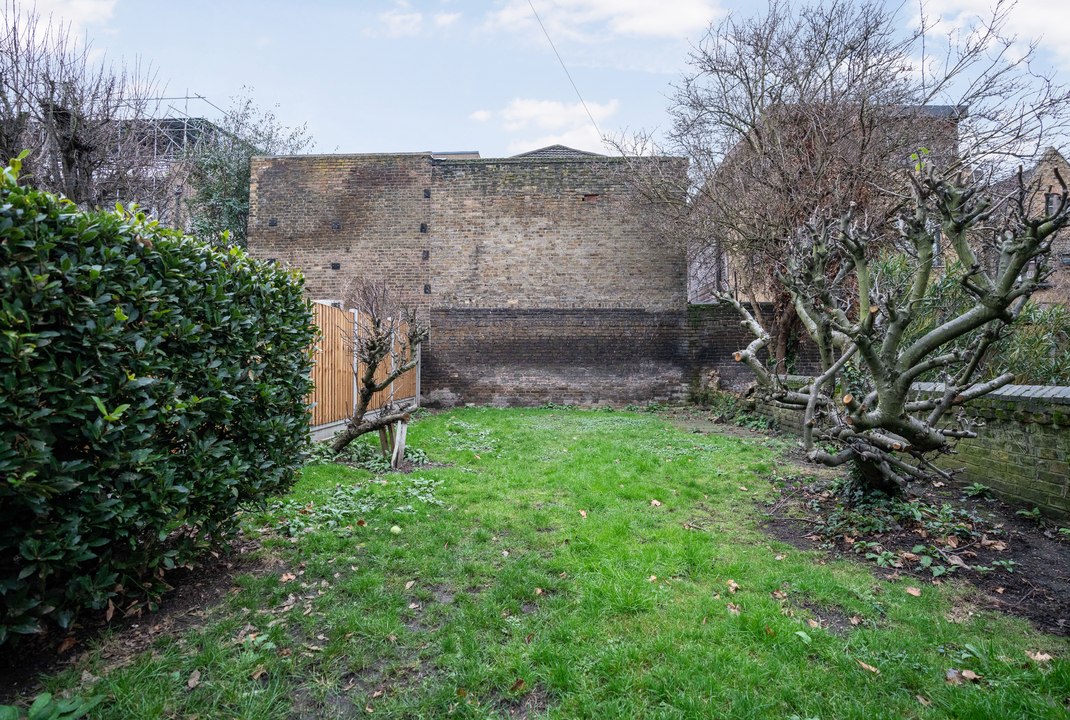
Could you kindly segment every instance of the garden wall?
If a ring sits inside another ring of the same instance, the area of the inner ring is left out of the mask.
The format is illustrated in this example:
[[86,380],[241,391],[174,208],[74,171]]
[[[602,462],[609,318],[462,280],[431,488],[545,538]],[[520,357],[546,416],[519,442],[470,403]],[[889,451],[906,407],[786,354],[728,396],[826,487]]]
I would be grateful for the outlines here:
[[[967,405],[966,414],[982,424],[977,428],[978,437],[958,443],[957,455],[941,458],[940,467],[965,469],[956,478],[965,483],[980,483],[990,487],[1005,500],[1030,507],[1038,507],[1047,515],[1070,518],[1070,387],[1028,386],[1011,385],[1005,387]],[[782,428],[802,434],[802,412],[773,407],[767,403],[756,403],[756,411],[776,419]],[[931,383],[920,383],[915,387],[923,392],[933,390]]]

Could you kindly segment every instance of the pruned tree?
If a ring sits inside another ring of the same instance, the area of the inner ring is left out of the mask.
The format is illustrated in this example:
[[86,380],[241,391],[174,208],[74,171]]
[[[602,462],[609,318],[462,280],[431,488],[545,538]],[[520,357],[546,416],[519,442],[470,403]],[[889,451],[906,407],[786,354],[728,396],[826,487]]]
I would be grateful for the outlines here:
[[[355,372],[359,372],[357,379],[357,397],[353,413],[345,427],[332,441],[332,450],[337,453],[358,437],[376,430],[385,431],[393,424],[408,421],[410,406],[393,406],[393,397],[372,420],[365,418],[373,396],[390,388],[393,382],[418,366],[420,346],[428,334],[428,329],[419,322],[417,312],[402,301],[400,294],[391,290],[385,282],[378,282],[354,276],[343,290],[343,308],[357,311],[353,328],[343,328],[343,337],[347,350],[353,354]],[[384,456],[394,448],[388,448],[381,434]],[[381,368],[386,370],[377,380]]]
[[[788,387],[760,361],[758,352],[772,339],[742,304],[726,292],[720,295],[740,312],[756,339],[735,357],[753,370],[764,397],[776,405],[803,411],[803,446],[812,461],[834,466],[852,463],[864,487],[897,494],[912,480],[949,474],[932,463],[933,454],[948,453],[957,439],[977,437],[960,406],[1014,381],[1011,371],[984,381],[979,372],[991,347],[1013,329],[1029,299],[1053,271],[1048,261],[1054,234],[1070,222],[1067,185],[1060,177],[1061,200],[1052,213],[1031,217],[1026,208],[1027,184],[1020,182],[1014,212],[998,237],[999,260],[993,272],[984,269],[970,235],[992,218],[993,203],[966,174],[944,177],[932,165],[922,162],[910,177],[913,212],[900,216],[898,248],[913,270],[908,287],[899,286],[873,267],[868,251],[871,235],[866,223],[849,210],[838,218],[820,217],[804,225],[795,236],[785,268],[776,278],[787,289],[808,333],[820,350],[823,371],[802,389]],[[958,263],[949,268],[973,302],[923,334],[906,341],[911,325],[919,320],[942,238],[946,238]]]
[[259,155],[291,155],[301,153],[314,145],[305,125],[289,128],[282,124],[270,110],[260,110],[250,96],[251,88],[243,88],[245,94],[232,98],[230,109],[188,149],[185,158],[188,188],[184,200],[190,214],[190,232],[209,244],[246,247],[252,157]]
[[0,155],[7,160],[27,150],[20,181],[62,195],[85,208],[108,207],[117,202],[136,203],[159,217],[169,211],[174,182],[157,150],[158,129],[153,118],[159,86],[154,70],[137,62],[115,65],[94,57],[89,40],[72,38],[71,27],[42,17],[13,1],[2,6],[3,26],[0,30]]
[[[1012,381],[1007,371],[982,379],[977,370],[995,342],[1011,332],[1028,299],[1048,274],[1052,234],[1066,224],[1066,194],[1055,213],[1031,217],[1026,197],[1040,190],[1020,180],[1009,213],[997,179],[1022,159],[1038,155],[1045,137],[1066,130],[1070,93],[1050,76],[1034,72],[1033,49],[1001,33],[1014,3],[998,2],[989,17],[935,39],[924,15],[915,31],[903,33],[896,16],[878,3],[855,5],[839,0],[797,8],[774,0],[763,17],[727,20],[713,26],[689,59],[692,70],[677,88],[670,111],[675,119],[667,146],[654,154],[681,155],[690,162],[686,187],[669,186],[640,159],[620,164],[648,213],[680,241],[727,259],[737,272],[708,277],[712,297],[736,308],[756,339],[735,356],[755,373],[759,398],[805,412],[804,446],[811,460],[830,465],[853,464],[864,486],[897,493],[909,480],[947,473],[932,464],[933,454],[952,452],[955,439],[973,436],[960,405]],[[821,372],[806,388],[786,387],[783,362],[768,366],[767,353],[782,318],[793,314],[818,350]],[[970,302],[916,334],[929,284],[938,272],[955,274]],[[905,287],[879,271],[879,258],[899,257],[910,266]],[[776,322],[761,316],[756,289],[761,281],[779,302]],[[919,397],[917,382],[937,382]],[[999,259],[985,266],[984,254]]]

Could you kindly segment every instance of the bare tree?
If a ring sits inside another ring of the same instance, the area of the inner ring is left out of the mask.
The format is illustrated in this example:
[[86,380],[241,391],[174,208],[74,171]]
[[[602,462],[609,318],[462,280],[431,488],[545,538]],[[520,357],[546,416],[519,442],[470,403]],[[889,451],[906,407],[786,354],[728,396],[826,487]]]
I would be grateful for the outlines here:
[[3,6],[3,27],[0,31],[0,153],[10,159],[27,150],[22,181],[62,195],[83,207],[104,207],[119,202],[140,204],[149,212],[163,213],[171,206],[172,182],[166,162],[161,162],[157,144],[159,130],[151,117],[159,87],[154,70],[137,62],[115,66],[103,59],[95,60],[89,40],[72,38],[70,26],[43,18],[13,1]]
[[[820,217],[799,228],[786,267],[776,278],[787,289],[810,337],[821,349],[823,372],[803,389],[789,389],[759,361],[758,352],[772,339],[745,307],[725,292],[720,296],[738,310],[756,339],[735,357],[753,370],[765,398],[777,405],[804,411],[802,443],[810,459],[833,467],[852,462],[864,487],[897,494],[912,480],[949,474],[933,465],[932,454],[950,452],[956,439],[976,437],[965,414],[955,412],[965,403],[1014,381],[1009,371],[984,382],[978,373],[991,346],[1012,330],[1028,300],[1053,271],[1048,261],[1054,234],[1070,222],[1067,185],[1059,175],[1062,193],[1055,211],[1032,217],[1026,209],[1027,183],[1020,181],[1015,213],[999,233],[997,265],[991,273],[982,266],[970,234],[992,219],[993,200],[978,191],[979,181],[962,173],[946,178],[932,165],[921,162],[911,176],[912,212],[900,216],[898,250],[912,269],[910,285],[902,288],[878,269],[867,251],[871,238],[868,227],[849,210],[838,218]],[[921,316],[941,238],[947,239],[958,262],[949,268],[973,300],[966,308],[919,336],[908,340],[910,326]],[[833,451],[820,446],[818,440],[835,445]],[[932,386],[918,386],[920,381],[936,381]]]
[[[408,308],[401,300],[399,294],[390,290],[385,282],[375,282],[362,277],[354,277],[343,290],[343,308],[356,310],[356,321],[353,329],[343,329],[344,341],[359,367],[358,384],[358,395],[354,411],[345,428],[332,442],[332,450],[337,453],[359,436],[377,430],[384,431],[393,424],[408,420],[410,407],[393,407],[392,400],[383,406],[374,419],[364,419],[374,395],[388,389],[395,380],[418,366],[418,349],[429,332],[419,323],[416,310]],[[386,369],[381,379],[377,380],[380,368]],[[383,441],[384,454],[388,453],[387,442]]]
[[[1035,189],[1020,181],[1010,215],[995,212],[1005,199],[993,179],[1007,174],[1009,166],[1039,154],[1046,137],[1066,130],[1070,92],[1033,68],[1033,45],[1024,46],[1001,33],[1014,3],[998,1],[990,16],[938,39],[924,16],[914,32],[902,33],[896,16],[878,3],[855,5],[839,0],[798,8],[773,0],[766,15],[751,19],[728,18],[713,28],[688,59],[692,70],[675,89],[669,143],[651,154],[683,156],[689,163],[687,185],[670,185],[639,158],[624,164],[633,193],[671,238],[730,258],[743,287],[732,287],[724,273],[708,278],[713,297],[735,307],[756,339],[735,355],[755,373],[761,398],[805,413],[804,445],[811,459],[831,466],[852,462],[865,486],[896,492],[909,480],[945,472],[932,465],[933,453],[951,452],[955,439],[974,436],[958,407],[1012,381],[1010,373],[979,381],[978,369],[993,343],[1012,329],[1028,298],[1048,275],[1052,234],[1066,224],[1066,191],[1057,211],[1032,217],[1025,199]],[[793,314],[817,347],[822,370],[807,388],[785,387],[782,362],[770,370],[765,357],[783,318]],[[972,301],[922,334],[913,335],[931,279],[938,272],[954,273]],[[901,288],[879,270],[881,257],[908,262],[910,282]],[[762,317],[756,292],[763,283],[780,302],[774,323]],[[918,397],[916,382],[935,381],[936,393]],[[986,267],[981,262],[984,244],[998,261]]]

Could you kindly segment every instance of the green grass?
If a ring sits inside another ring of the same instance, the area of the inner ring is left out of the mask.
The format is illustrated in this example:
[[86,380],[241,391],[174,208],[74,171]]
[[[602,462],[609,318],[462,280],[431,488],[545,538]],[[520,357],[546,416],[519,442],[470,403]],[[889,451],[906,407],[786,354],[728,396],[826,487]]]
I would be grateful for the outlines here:
[[[358,717],[425,718],[551,717],[558,718],[1065,718],[1070,716],[1070,666],[1067,641],[1039,634],[1023,622],[974,610],[963,625],[947,620],[953,608],[971,608],[971,589],[955,583],[921,586],[921,597],[909,595],[905,583],[877,580],[868,566],[796,550],[761,533],[758,501],[772,495],[764,475],[776,460],[777,442],[684,434],[657,417],[626,413],[466,408],[411,425],[408,442],[448,466],[375,479],[369,472],[332,465],[308,467],[292,494],[263,514],[249,516],[248,534],[264,528],[265,551],[286,563],[268,573],[245,576],[199,629],[158,641],[152,652],[108,673],[101,650],[46,683],[48,690],[108,694],[94,718],[212,718]],[[944,681],[948,668],[970,669],[982,679],[957,687]],[[1025,651],[1052,653],[1054,662],[1037,665]],[[102,679],[79,688],[83,669]]]

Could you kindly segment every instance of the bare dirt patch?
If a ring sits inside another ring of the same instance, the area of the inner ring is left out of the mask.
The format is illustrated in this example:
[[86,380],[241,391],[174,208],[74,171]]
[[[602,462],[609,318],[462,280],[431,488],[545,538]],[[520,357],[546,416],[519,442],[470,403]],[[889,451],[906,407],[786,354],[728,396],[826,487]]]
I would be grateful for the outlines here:
[[34,697],[40,690],[39,676],[54,673],[82,661],[89,647],[103,639],[102,657],[108,670],[123,667],[161,637],[177,635],[189,628],[199,626],[210,608],[219,603],[234,586],[235,576],[269,569],[270,562],[249,556],[261,547],[258,541],[239,535],[239,539],[231,545],[228,554],[207,554],[189,568],[183,567],[167,572],[164,579],[174,588],[164,595],[156,612],[149,612],[144,606],[126,615],[123,608],[115,611],[110,622],[106,621],[106,611],[85,611],[80,615],[72,633],[58,629],[26,638],[8,652],[0,654],[0,704]]
[[[1056,524],[1046,520],[1039,523],[1016,514],[1021,508],[993,499],[966,497],[960,487],[915,484],[911,501],[962,518],[972,537],[965,538],[930,531],[925,520],[888,521],[885,532],[830,532],[822,522],[845,504],[832,487],[836,475],[826,468],[805,464],[791,452],[776,469],[779,476],[803,478],[793,483],[773,483],[778,495],[766,508],[765,528],[769,534],[802,550],[825,550],[830,556],[870,563],[875,575],[887,580],[910,576],[920,583],[946,583],[949,579],[970,584],[978,590],[975,607],[957,610],[955,620],[961,621],[979,608],[994,609],[1031,620],[1039,629],[1057,635],[1070,636],[1070,541],[1056,532]],[[913,549],[920,545],[934,549],[935,563],[954,569],[953,575],[935,578],[930,570],[911,559]],[[895,566],[881,567],[865,558],[866,552],[874,550],[895,554]],[[877,543],[880,548],[866,548],[865,543]],[[968,567],[955,566],[960,561]]]

